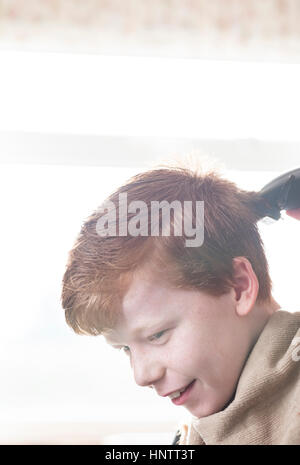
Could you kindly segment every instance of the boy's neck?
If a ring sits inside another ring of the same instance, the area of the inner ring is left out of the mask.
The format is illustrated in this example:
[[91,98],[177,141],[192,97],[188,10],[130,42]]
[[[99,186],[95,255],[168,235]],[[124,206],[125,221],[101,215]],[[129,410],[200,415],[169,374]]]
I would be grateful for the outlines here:
[[255,305],[250,313],[252,321],[253,329],[253,336],[252,340],[251,349],[252,349],[264,328],[270,318],[275,312],[282,307],[277,303],[273,297],[272,297],[270,302],[263,304],[255,304]]

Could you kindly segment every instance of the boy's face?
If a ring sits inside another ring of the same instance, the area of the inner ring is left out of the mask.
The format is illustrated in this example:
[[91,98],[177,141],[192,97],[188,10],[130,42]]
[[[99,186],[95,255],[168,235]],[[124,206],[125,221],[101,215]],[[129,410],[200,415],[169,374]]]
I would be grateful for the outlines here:
[[[199,418],[213,414],[223,409],[233,396],[238,379],[250,348],[250,335],[243,318],[235,313],[235,294],[234,290],[220,297],[213,297],[198,291],[177,289],[170,288],[146,278],[136,276],[123,300],[122,318],[112,333],[106,337],[107,342],[119,348],[123,347],[129,358],[136,383],[141,386],[152,386],[161,397],[184,388],[192,382],[191,388],[179,398],[172,401],[176,405],[182,405],[193,415]],[[145,328],[138,332],[134,331],[140,327]],[[166,396],[166,402],[170,401]]]

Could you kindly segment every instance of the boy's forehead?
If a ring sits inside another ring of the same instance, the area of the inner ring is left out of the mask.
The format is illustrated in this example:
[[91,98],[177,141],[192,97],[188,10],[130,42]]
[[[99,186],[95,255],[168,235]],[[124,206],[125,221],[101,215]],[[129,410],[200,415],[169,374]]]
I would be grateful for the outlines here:
[[128,337],[135,337],[145,332],[149,332],[153,329],[158,331],[162,329],[161,325],[165,323],[183,318],[190,318],[195,309],[200,309],[206,313],[211,305],[211,298],[200,293],[196,290],[186,289],[175,289],[162,282],[162,283],[141,275],[137,275],[132,281],[128,289],[123,298],[119,320],[106,339],[110,343],[119,343],[119,341]]
[[171,290],[158,285],[143,277],[136,277],[129,288],[123,299],[120,317],[114,328],[104,334],[106,339],[110,343],[120,339],[120,335],[125,331],[129,331],[133,335],[140,333],[151,328],[155,328],[171,311],[171,301]]
[[166,302],[168,299],[168,290],[161,286],[142,277],[136,277],[129,288],[122,301],[122,315],[125,321],[128,322],[134,321],[138,327],[144,320],[150,320],[158,315],[162,315],[164,308],[166,308]]
[[163,287],[145,277],[140,276],[136,276],[132,281],[126,294],[124,295],[122,303],[122,313],[126,316],[133,312],[133,314],[136,308],[141,310],[149,305],[149,307],[153,307],[153,304],[158,303],[159,296],[162,298],[164,291]]

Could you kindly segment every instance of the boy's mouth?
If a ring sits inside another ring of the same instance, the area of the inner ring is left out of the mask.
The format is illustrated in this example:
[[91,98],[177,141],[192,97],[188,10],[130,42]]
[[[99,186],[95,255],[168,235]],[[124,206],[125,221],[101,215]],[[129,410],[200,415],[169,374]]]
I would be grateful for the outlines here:
[[175,391],[168,395],[167,395],[171,400],[179,398],[191,387],[195,380],[192,381],[192,382],[187,385],[183,388],[179,390]]
[[178,397],[175,397],[171,399],[173,404],[177,405],[181,405],[185,403],[188,399],[193,389],[196,380],[193,380],[180,394]]

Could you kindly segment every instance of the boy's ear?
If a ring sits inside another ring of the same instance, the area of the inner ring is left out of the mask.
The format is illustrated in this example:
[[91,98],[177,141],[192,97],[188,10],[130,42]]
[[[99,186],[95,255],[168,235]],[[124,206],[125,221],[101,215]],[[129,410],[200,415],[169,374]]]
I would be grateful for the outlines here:
[[244,316],[248,314],[254,306],[258,295],[259,285],[257,277],[253,269],[251,264],[247,258],[243,257],[236,257],[233,259],[234,279],[234,285],[233,289],[235,294],[235,299],[236,313],[240,316]]

